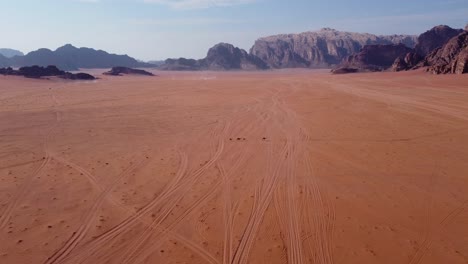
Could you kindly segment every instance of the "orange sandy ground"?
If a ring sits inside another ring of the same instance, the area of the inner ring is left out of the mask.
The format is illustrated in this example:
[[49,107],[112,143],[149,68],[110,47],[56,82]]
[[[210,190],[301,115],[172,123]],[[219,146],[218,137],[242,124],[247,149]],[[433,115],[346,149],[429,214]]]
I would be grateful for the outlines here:
[[304,71],[277,71],[262,73],[160,73],[159,77],[106,77],[94,82],[69,82],[58,80],[35,80],[0,76],[0,263],[274,263],[468,263],[468,76],[434,76],[420,72],[363,74],[334,76],[324,72]]

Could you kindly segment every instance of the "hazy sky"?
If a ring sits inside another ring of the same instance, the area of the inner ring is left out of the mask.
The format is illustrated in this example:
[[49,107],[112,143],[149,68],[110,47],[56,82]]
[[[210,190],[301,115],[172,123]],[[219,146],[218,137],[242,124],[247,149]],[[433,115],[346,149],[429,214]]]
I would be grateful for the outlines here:
[[208,48],[219,42],[228,42],[248,50],[258,37],[281,33],[295,33],[329,27],[341,30],[382,34],[392,34],[396,33],[419,34],[435,25],[446,24],[453,27],[462,28],[468,21],[468,0],[334,0],[150,0],[15,0],[0,2],[0,22],[2,26],[2,36],[0,40],[0,48],[14,48],[26,52],[43,47],[54,49],[67,43],[80,47],[84,46],[132,56],[144,60],[178,57],[200,58],[205,56]]

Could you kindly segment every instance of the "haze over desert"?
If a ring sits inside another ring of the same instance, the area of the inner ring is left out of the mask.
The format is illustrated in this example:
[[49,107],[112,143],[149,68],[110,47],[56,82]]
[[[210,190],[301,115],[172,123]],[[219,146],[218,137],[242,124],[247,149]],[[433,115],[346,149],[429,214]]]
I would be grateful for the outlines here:
[[87,71],[100,78],[94,81],[42,80],[0,75],[0,263],[359,263],[468,263],[468,80],[466,75],[433,75],[420,71],[397,73],[362,73],[354,75],[331,75],[328,71],[290,70],[258,72],[155,72],[156,77],[132,76],[113,77],[101,75],[102,70]]

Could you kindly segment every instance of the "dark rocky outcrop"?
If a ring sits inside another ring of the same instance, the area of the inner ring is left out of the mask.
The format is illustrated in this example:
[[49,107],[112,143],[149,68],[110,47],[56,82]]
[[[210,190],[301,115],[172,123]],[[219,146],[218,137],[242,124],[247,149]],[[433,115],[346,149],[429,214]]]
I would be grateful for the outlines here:
[[66,79],[75,80],[94,80],[95,78],[94,76],[84,73],[76,73],[76,74],[68,72],[63,71],[59,69],[55,66],[51,66],[43,67],[35,65],[35,66],[26,67],[22,67],[17,70],[12,69],[11,67],[5,68],[0,68],[0,74],[5,75],[23,76],[29,78],[55,77]]
[[59,78],[73,80],[94,80],[97,79],[93,76],[89,74],[85,73],[75,73],[65,72],[65,74],[58,76]]
[[209,49],[207,56],[203,59],[198,60],[181,58],[177,59],[167,59],[164,64],[158,68],[162,70],[190,71],[207,70],[217,71],[226,70],[261,70],[269,68],[262,60],[255,56],[249,54],[244,50],[238,48],[226,43],[220,43]]
[[360,51],[366,45],[373,45],[380,44],[385,45],[401,43],[408,47],[413,48],[416,42],[416,36],[402,35],[379,36],[363,33],[344,32],[325,28],[319,31],[296,34],[289,34],[266,37],[257,40],[249,53],[258,57],[267,63],[267,65],[273,68],[328,68],[338,64],[347,57]]
[[77,48],[69,44],[66,45],[54,51],[47,49],[41,49],[29,53],[24,56],[15,56],[11,58],[9,64],[6,66],[11,66],[18,67],[35,65],[42,66],[55,65],[60,68],[66,70],[76,70],[80,68],[110,68],[115,66],[136,67],[152,67],[153,65],[137,61],[137,60],[126,55],[122,55],[110,54],[104,51],[87,48]]
[[337,73],[345,69],[357,69],[357,71],[382,71],[386,70],[391,67],[396,58],[408,53],[413,49],[407,47],[402,44],[394,44],[390,45],[367,45],[362,48],[359,53],[349,56],[343,61],[337,69],[332,72]]
[[450,73],[459,74],[468,73],[468,31],[464,31],[464,32],[453,38],[448,41],[444,46],[439,48],[435,50],[431,53],[421,62],[419,66],[423,67],[427,67],[427,71],[436,74],[443,74]]
[[6,48],[0,48],[0,55],[2,55],[7,58],[11,58],[15,56],[24,56],[24,54],[20,51],[12,49]]
[[355,73],[359,72],[359,69],[355,68],[346,67],[342,66],[344,67],[339,67],[334,69],[333,68],[331,72],[334,74],[344,74]]
[[123,76],[124,74],[137,75],[154,76],[154,74],[146,71],[144,70],[136,69],[125,67],[114,67],[109,71],[104,73],[105,75],[116,76]]

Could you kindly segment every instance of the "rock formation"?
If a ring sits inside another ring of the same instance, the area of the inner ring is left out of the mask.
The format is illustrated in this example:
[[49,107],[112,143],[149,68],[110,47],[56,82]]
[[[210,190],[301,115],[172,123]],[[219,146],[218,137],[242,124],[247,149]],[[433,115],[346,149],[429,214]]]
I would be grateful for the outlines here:
[[444,46],[439,48],[435,50],[431,53],[422,61],[420,66],[427,67],[427,71],[436,74],[443,74],[450,73],[459,74],[468,73],[468,31],[464,31],[464,32],[453,38],[448,41]]
[[255,56],[248,54],[245,50],[237,48],[230,44],[224,43],[220,43],[209,49],[207,56],[200,63],[203,68],[211,70],[252,70],[265,69],[269,67],[265,64],[262,60]]
[[247,53],[245,50],[237,48],[230,44],[224,43],[220,43],[209,49],[207,56],[203,59],[197,60],[181,58],[179,59],[169,59],[158,69],[165,70],[210,70],[214,71],[229,70],[261,70],[269,68],[264,61],[253,55]]
[[349,68],[350,69],[354,69],[357,71],[382,71],[387,69],[391,67],[395,59],[405,54],[409,53],[412,49],[409,48],[402,44],[392,44],[390,45],[367,45],[362,48],[360,52],[353,55],[347,57],[339,67],[332,71],[335,73],[350,72]]
[[402,43],[408,47],[413,48],[416,42],[416,36],[400,35],[383,36],[361,33],[343,32],[327,28],[325,28],[319,31],[296,34],[289,34],[273,36],[262,38],[256,41],[250,52],[264,61],[272,68],[300,68],[307,67],[312,68],[317,67],[328,68],[334,65],[341,63],[343,59],[351,55],[360,51],[365,45],[386,44],[398,44]]
[[51,66],[43,67],[34,65],[36,66],[22,67],[17,70],[12,69],[11,67],[5,68],[0,68],[0,74],[5,75],[23,76],[29,78],[33,78],[52,77],[52,76],[61,78],[65,79],[76,80],[94,80],[95,78],[94,76],[84,73],[76,73],[76,74],[68,72],[63,71],[59,69],[55,66]]
[[393,72],[394,71],[402,71],[414,68],[415,66],[424,58],[413,51],[406,54],[398,57],[394,62],[391,68]]
[[122,76],[125,74],[138,75],[153,76],[155,75],[151,73],[144,70],[128,68],[129,67],[114,67],[109,71],[104,73],[105,75],[116,76]]

